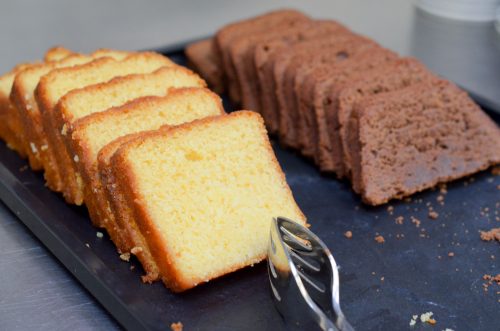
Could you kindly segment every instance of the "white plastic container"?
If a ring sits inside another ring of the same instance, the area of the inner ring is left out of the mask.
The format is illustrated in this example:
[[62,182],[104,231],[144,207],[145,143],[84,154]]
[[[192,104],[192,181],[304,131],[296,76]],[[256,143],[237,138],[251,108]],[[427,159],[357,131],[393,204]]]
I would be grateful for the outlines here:
[[435,15],[458,20],[473,21],[481,22],[494,21],[495,19],[497,9],[500,5],[500,0],[417,0],[417,6],[423,10]]

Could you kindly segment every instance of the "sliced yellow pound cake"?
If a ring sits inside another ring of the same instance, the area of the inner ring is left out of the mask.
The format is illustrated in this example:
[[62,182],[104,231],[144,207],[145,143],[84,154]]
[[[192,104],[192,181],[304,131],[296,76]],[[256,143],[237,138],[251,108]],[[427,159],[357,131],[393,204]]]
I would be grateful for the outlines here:
[[183,291],[201,283],[263,260],[266,256],[271,221],[274,216],[285,216],[305,224],[305,218],[293,198],[270,144],[263,121],[259,114],[247,110],[230,114],[202,119],[170,129],[147,133],[121,146],[111,159],[111,165],[121,192],[149,246],[159,268],[161,277],[165,284],[174,291]]
[[59,61],[73,54],[74,54],[74,52],[64,47],[60,46],[56,46],[51,48],[45,53],[44,57],[44,61],[47,62]]
[[83,184],[78,173],[75,173],[75,163],[79,162],[78,158],[71,149],[71,139],[72,123],[76,120],[91,114],[107,110],[111,107],[119,106],[136,98],[147,96],[165,96],[171,88],[182,87],[205,87],[206,83],[197,75],[185,68],[178,66],[164,67],[150,74],[138,74],[119,77],[107,82],[72,91],[63,97],[57,105],[53,113],[57,135],[61,136],[66,145],[55,145],[56,152],[59,156],[59,165],[65,169],[63,182],[65,187],[63,191],[67,201],[80,205],[83,201]]
[[18,118],[12,116],[15,112],[14,105],[10,102],[9,97],[13,82],[17,73],[32,65],[30,64],[20,64],[15,67],[9,72],[1,76],[0,77],[0,138],[5,141],[8,147],[18,152],[22,157],[26,157],[26,153],[22,145],[20,138],[15,129]]
[[[62,68],[53,70],[49,73],[41,78],[35,92],[35,97],[40,111],[42,115],[42,121],[44,130],[47,135],[48,148],[54,151],[57,162],[61,165],[60,156],[54,146],[63,146],[60,129],[56,128],[53,118],[53,111],[59,99],[72,90],[108,81],[114,77],[127,75],[137,73],[143,73],[152,72],[164,66],[174,66],[175,64],[167,58],[159,54],[153,53],[137,53],[131,55],[120,61],[109,58],[101,58],[85,64],[68,68]],[[59,176],[46,176],[47,183],[53,190],[62,191],[63,183],[61,179],[64,175],[64,167],[60,166],[57,170]],[[68,201],[71,202],[71,196],[67,196]]]
[[[111,50],[99,50],[89,55],[75,54],[69,55],[58,61],[53,60],[49,63],[42,63],[30,66],[18,72],[15,78],[10,94],[10,98],[16,109],[20,120],[23,139],[22,143],[28,155],[30,165],[33,170],[39,170],[44,169],[50,173],[56,166],[54,156],[48,148],[46,136],[43,130],[41,115],[34,97],[34,91],[39,82],[41,77],[55,69],[84,64],[101,57],[109,57],[119,60],[131,54],[130,53],[121,51]],[[53,53],[51,58],[55,58]],[[47,59],[48,52],[45,58]]]
[[[94,224],[105,227],[120,253],[130,252],[133,247],[144,247],[143,241],[135,240],[133,236],[127,234],[130,225],[120,216],[123,212],[120,207],[115,214],[108,212],[111,207],[101,184],[101,179],[98,172],[97,160],[98,154],[106,145],[120,137],[141,131],[154,130],[166,125],[176,125],[209,116],[220,115],[224,113],[221,100],[217,95],[207,89],[201,88],[182,88],[173,90],[166,97],[148,97],[137,99],[120,107],[113,108],[104,112],[96,113],[83,118],[75,122],[72,137],[73,150],[78,157],[78,169],[82,176],[84,184],[85,201]],[[155,280],[158,276],[157,269],[151,261],[146,247],[137,254],[148,275],[148,280]],[[115,220],[114,215],[118,216]]]

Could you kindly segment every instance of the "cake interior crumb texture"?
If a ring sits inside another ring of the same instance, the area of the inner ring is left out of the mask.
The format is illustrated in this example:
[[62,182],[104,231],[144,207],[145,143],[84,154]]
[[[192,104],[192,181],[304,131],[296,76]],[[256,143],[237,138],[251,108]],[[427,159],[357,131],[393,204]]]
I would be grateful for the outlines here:
[[150,224],[152,228],[148,240],[157,237],[154,243],[156,258],[160,257],[160,268],[167,265],[174,269],[167,273],[166,285],[177,291],[186,289],[237,269],[265,259],[271,219],[276,216],[285,216],[303,223],[305,219],[295,202],[272,150],[260,115],[252,112],[241,111],[228,115],[197,121],[142,140],[119,150],[114,159],[122,159],[128,168],[125,172],[130,183],[136,205],[139,209],[138,219],[143,232]]

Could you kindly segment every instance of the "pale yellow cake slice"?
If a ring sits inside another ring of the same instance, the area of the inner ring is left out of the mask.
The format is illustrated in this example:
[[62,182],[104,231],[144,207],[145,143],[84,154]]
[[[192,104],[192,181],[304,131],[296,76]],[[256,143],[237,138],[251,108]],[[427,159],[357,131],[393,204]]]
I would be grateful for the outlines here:
[[171,290],[179,292],[228,273],[263,260],[266,255],[272,217],[284,216],[305,224],[305,218],[293,198],[270,144],[263,121],[259,114],[247,110],[230,114],[202,119],[170,129],[145,134],[121,146],[110,160],[115,179],[157,263],[162,280]]
[[40,112],[34,96],[35,89],[39,82],[41,77],[55,69],[84,64],[101,57],[109,57],[119,60],[131,54],[130,52],[119,51],[115,50],[99,50],[89,55],[77,54],[71,54],[58,61],[54,60],[49,63],[41,63],[27,67],[17,73],[14,80],[10,94],[10,99],[16,109],[19,120],[21,124],[19,130],[23,137],[22,142],[27,153],[30,165],[33,170],[40,170],[44,169],[49,172],[48,176],[56,176],[56,172],[51,170],[57,167],[53,154],[48,148],[46,135],[43,128]]
[[53,111],[53,117],[56,129],[65,145],[56,145],[56,154],[60,155],[59,164],[65,168],[64,184],[65,188],[63,192],[68,202],[80,205],[83,201],[83,186],[79,174],[75,173],[75,156],[69,140],[72,129],[72,123],[76,120],[91,114],[106,110],[111,107],[119,106],[136,98],[147,96],[165,96],[171,88],[184,87],[205,87],[206,83],[197,75],[185,68],[178,66],[161,68],[153,73],[128,75],[123,77],[118,77],[108,82],[89,86],[79,89],[70,92],[62,98]]
[[122,106],[113,108],[103,112],[93,114],[80,119],[73,124],[72,142],[73,150],[79,161],[77,165],[84,183],[84,198],[94,224],[104,227],[121,253],[131,252],[133,247],[145,247],[140,252],[135,251],[147,274],[146,279],[151,280],[158,278],[158,272],[150,257],[149,251],[143,242],[128,234],[131,225],[124,221],[122,208],[114,208],[114,213],[109,212],[111,205],[107,199],[98,171],[97,158],[100,151],[111,142],[120,137],[147,130],[154,130],[166,125],[176,125],[209,116],[219,115],[224,112],[220,98],[215,94],[207,89],[201,88],[181,88],[173,89],[166,97],[146,97],[137,99]]
[[[41,78],[39,83],[35,91],[35,98],[42,116],[42,122],[44,130],[47,135],[47,144],[49,149],[53,150],[57,161],[59,164],[61,156],[57,153],[56,146],[63,146],[60,130],[56,128],[52,115],[55,107],[60,98],[69,92],[83,87],[108,81],[115,77],[138,73],[152,72],[164,66],[174,66],[175,64],[167,58],[159,54],[147,52],[133,54],[128,56],[122,60],[117,61],[108,57],[100,58],[85,64],[68,68],[61,68],[53,70]],[[65,176],[64,167],[59,167],[57,170],[59,176],[46,176],[47,183],[53,190],[62,191],[63,187],[62,178]],[[71,196],[67,196],[68,202],[73,202]]]

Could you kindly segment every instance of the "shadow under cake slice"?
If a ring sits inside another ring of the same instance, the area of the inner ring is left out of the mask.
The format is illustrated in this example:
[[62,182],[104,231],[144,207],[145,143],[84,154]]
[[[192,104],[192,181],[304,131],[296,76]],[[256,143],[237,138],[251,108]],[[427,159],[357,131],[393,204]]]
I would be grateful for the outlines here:
[[229,46],[236,40],[247,37],[259,31],[265,31],[282,22],[299,19],[309,19],[306,15],[296,10],[284,9],[267,13],[262,15],[237,22],[227,25],[222,28],[216,33],[215,40],[222,64],[225,85],[227,88],[230,99],[236,104],[241,103],[241,96],[239,86],[237,85],[235,69],[234,65],[229,54]]
[[439,183],[457,179],[485,169],[500,162],[500,128],[470,98],[467,94],[452,83],[445,81],[419,83],[400,90],[366,98],[354,106],[349,122],[348,141],[352,146],[352,179],[360,187],[363,201],[371,205],[380,205],[392,199],[399,199],[417,192],[433,187]]

